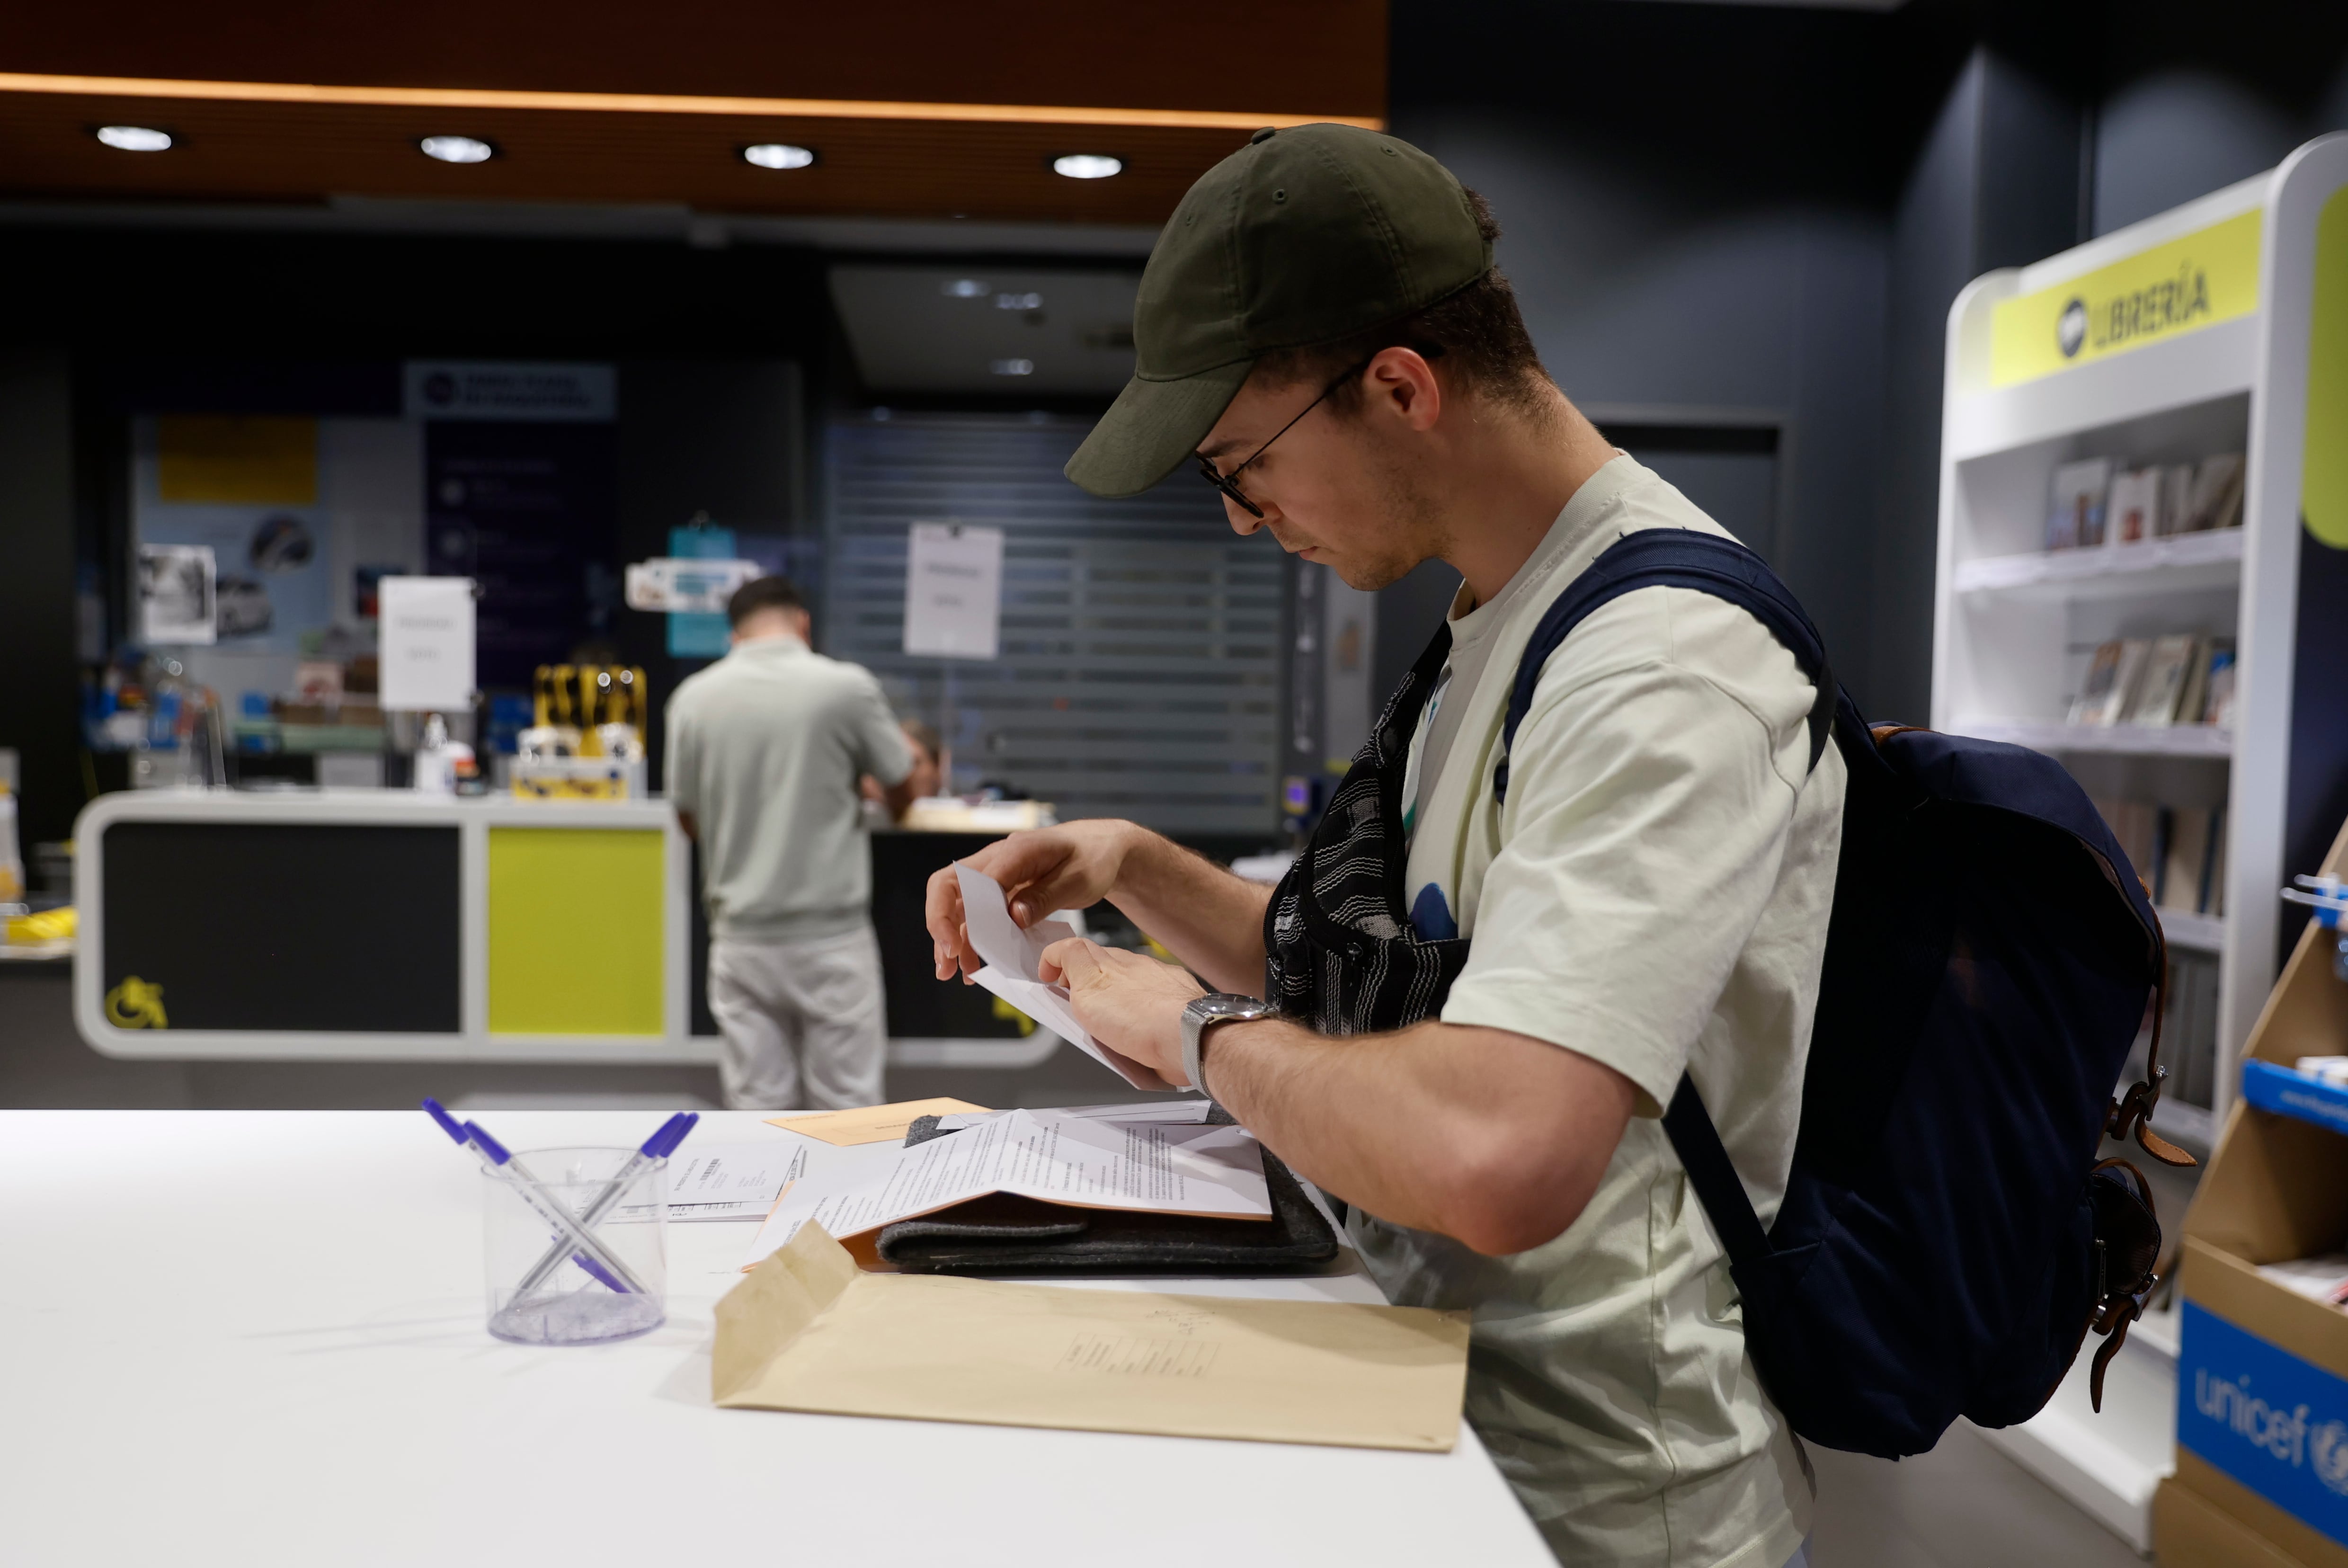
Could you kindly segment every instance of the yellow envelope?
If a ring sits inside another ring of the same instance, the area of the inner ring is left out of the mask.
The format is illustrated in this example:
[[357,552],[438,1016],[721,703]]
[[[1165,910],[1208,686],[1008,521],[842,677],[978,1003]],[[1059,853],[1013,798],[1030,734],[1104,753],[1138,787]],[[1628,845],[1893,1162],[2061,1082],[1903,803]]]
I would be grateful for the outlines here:
[[913,1120],[924,1116],[984,1111],[988,1109],[951,1098],[932,1099],[846,1110],[767,1119],[767,1124],[809,1136],[839,1147],[886,1141],[902,1142]]
[[1462,1406],[1469,1328],[1468,1313],[1321,1302],[1247,1300],[1063,1288],[944,1276],[864,1274],[838,1243],[811,1222],[717,1303],[712,1397],[722,1407],[1433,1451],[1455,1447]]

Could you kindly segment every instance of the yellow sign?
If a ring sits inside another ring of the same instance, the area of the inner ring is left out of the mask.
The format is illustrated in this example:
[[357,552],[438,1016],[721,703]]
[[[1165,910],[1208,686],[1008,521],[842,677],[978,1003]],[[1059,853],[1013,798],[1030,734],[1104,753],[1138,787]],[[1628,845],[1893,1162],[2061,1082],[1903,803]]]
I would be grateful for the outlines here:
[[161,1000],[163,986],[148,983],[134,975],[129,976],[108,993],[104,1000],[104,1008],[108,1020],[117,1026],[126,1028],[168,1028],[168,1021]]
[[2257,310],[2263,209],[2254,209],[2070,280],[1996,304],[1993,312],[1991,380],[1995,387],[2010,386],[2250,314]]
[[2302,512],[2304,526],[2314,538],[2333,549],[2348,549],[2348,188],[2330,196],[2318,219],[2309,348],[2310,364],[2302,442]]
[[317,439],[315,420],[307,417],[165,416],[157,418],[158,497],[163,502],[198,504],[312,505],[317,500]]

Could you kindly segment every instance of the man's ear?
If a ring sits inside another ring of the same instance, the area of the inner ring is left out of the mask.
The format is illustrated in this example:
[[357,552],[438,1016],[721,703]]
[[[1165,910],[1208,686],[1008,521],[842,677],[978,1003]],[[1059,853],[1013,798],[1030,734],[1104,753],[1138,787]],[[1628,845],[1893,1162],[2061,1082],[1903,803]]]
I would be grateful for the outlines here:
[[1391,346],[1380,352],[1365,370],[1367,392],[1371,404],[1402,419],[1410,429],[1422,432],[1432,428],[1441,418],[1444,392],[1431,365],[1420,353],[1408,347]]

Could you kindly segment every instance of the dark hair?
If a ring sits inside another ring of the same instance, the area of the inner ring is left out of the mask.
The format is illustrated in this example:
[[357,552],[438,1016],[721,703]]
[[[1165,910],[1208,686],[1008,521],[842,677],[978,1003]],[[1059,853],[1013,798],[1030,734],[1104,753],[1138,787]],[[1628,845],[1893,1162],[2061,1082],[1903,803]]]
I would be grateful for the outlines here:
[[943,758],[942,738],[936,727],[922,720],[911,718],[901,719],[901,727],[909,738],[922,748],[933,763],[942,762]]
[[736,589],[728,601],[726,612],[730,629],[738,630],[746,620],[766,610],[805,610],[805,601],[797,587],[787,578],[770,575],[754,579]]
[[[1536,404],[1539,387],[1551,381],[1532,343],[1508,279],[1496,265],[1469,284],[1417,314],[1381,326],[1327,342],[1266,353],[1256,365],[1281,384],[1301,381],[1323,383],[1390,346],[1405,346],[1447,364],[1461,381],[1506,404],[1527,408]],[[1484,240],[1496,241],[1500,232],[1486,199],[1469,190],[1466,193]],[[1334,390],[1327,401],[1339,411],[1351,413],[1359,407],[1363,392],[1357,377]]]

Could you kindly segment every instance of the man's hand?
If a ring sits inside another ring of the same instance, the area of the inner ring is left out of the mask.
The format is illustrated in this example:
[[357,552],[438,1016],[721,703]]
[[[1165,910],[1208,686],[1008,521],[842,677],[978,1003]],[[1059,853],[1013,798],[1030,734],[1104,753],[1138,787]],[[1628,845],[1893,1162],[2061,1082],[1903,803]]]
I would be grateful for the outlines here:
[[[1116,884],[1127,852],[1139,831],[1131,823],[1110,820],[1084,820],[1052,828],[1017,831],[970,856],[966,862],[1003,885],[1012,919],[1024,929],[1060,909],[1082,909],[1108,895]],[[957,874],[951,864],[933,873],[927,885],[925,922],[932,939],[937,979],[952,979],[958,969],[966,982],[984,964],[969,943]]]
[[1100,1043],[1157,1071],[1169,1084],[1184,1085],[1181,1013],[1189,1002],[1207,993],[1184,969],[1129,951],[1105,948],[1084,938],[1057,941],[1044,951],[1040,974],[1046,982],[1065,982],[1078,1022]]

